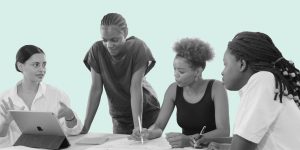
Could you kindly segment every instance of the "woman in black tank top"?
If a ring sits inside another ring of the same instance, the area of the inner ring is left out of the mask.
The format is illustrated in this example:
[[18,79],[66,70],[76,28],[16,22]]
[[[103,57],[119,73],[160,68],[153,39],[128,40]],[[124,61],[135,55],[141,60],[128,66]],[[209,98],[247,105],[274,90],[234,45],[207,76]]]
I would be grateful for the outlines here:
[[[227,94],[222,83],[216,80],[207,80],[202,78],[202,73],[206,65],[206,61],[213,59],[213,53],[208,44],[198,39],[185,38],[176,43],[175,44],[173,50],[177,53],[174,60],[174,73],[176,82],[172,83],[166,91],[164,99],[160,113],[155,123],[148,129],[143,129],[140,135],[140,131],[135,131],[132,138],[139,139],[142,135],[144,139],[152,139],[160,137],[175,107],[177,108],[177,123],[182,129],[182,133],[167,133],[166,137],[168,141],[173,148],[178,147],[183,147],[194,146],[195,143],[200,144],[205,143],[205,139],[216,137],[224,137],[229,136],[229,118]],[[206,129],[201,136],[199,134],[201,130],[206,125]]]

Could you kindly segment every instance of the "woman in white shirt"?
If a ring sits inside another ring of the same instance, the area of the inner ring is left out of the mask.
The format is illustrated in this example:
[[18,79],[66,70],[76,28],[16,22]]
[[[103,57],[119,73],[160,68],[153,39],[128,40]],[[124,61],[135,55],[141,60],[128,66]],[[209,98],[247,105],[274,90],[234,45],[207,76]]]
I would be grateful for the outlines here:
[[268,35],[258,32],[241,32],[234,37],[229,43],[223,59],[225,68],[222,73],[225,87],[229,90],[235,91],[239,91],[240,97],[240,102],[237,115],[231,144],[223,144],[211,143],[208,149],[254,150],[296,150],[300,148],[300,112],[299,108],[300,104],[299,98],[300,92],[299,88],[300,84],[300,75],[299,71],[292,62],[288,61],[282,56],[281,52],[277,49],[272,40]]
[[21,134],[19,129],[9,113],[9,110],[22,110],[31,111],[52,112],[56,114],[62,127],[66,134],[71,135],[75,135],[80,133],[82,126],[81,122],[76,115],[70,108],[70,102],[68,96],[63,92],[47,84],[42,83],[43,78],[46,72],[46,62],[45,53],[39,48],[33,45],[26,45],[20,48],[16,56],[16,61],[15,66],[17,71],[23,73],[23,79],[16,84],[16,86],[0,95],[0,147],[12,146]]

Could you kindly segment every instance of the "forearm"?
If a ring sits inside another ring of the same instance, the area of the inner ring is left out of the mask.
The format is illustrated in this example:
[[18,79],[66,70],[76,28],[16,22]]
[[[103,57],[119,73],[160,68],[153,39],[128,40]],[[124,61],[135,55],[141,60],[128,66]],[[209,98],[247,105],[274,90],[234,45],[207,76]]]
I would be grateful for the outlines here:
[[102,92],[102,87],[101,90],[96,91],[91,89],[90,93],[87,107],[85,120],[84,125],[85,127],[89,128],[92,122],[97,111],[98,107],[100,103],[100,100]]
[[9,128],[9,124],[3,123],[1,123],[0,126],[0,137],[5,137],[7,134]]
[[147,138],[151,139],[149,140],[161,137],[162,133],[162,130],[158,128],[153,128],[155,129],[150,129],[148,130],[149,134],[149,137]]
[[143,106],[143,100],[142,91],[141,87],[139,88],[137,89],[139,90],[135,90],[136,88],[135,89],[131,89],[132,93],[131,91],[131,103],[132,113],[134,125],[135,129],[137,127],[139,127],[138,118],[139,115],[142,122]]
[[209,138],[216,137],[229,137],[229,133],[230,134],[228,130],[220,128],[218,129],[219,128],[216,129],[211,131],[204,134],[206,138],[207,137]]

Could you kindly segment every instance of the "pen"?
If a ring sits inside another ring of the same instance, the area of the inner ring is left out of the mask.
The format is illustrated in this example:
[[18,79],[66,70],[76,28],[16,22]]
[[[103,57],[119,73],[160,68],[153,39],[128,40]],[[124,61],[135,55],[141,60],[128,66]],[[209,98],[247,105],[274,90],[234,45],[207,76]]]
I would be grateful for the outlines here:
[[[202,138],[201,137],[204,133],[206,126],[203,126],[202,130],[200,132],[200,136],[198,137]],[[195,138],[193,138],[194,146],[195,149],[197,146]]]
[[[140,116],[138,116],[138,122],[140,133],[141,134],[142,130],[142,126]],[[142,134],[141,136],[141,141],[143,145],[143,139]]]

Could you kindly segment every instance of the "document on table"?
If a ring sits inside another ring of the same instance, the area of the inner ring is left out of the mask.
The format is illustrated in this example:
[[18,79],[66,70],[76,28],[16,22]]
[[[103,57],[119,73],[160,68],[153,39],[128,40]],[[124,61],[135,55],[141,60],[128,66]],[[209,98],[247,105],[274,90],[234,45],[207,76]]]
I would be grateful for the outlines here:
[[[151,140],[145,140],[143,145],[140,141],[138,141],[128,140],[127,138],[123,138],[115,140],[110,140],[106,142],[101,145],[93,146],[87,149],[88,150],[97,150],[101,149],[110,150],[176,150],[176,148],[171,148],[171,147],[165,138],[161,137],[162,138],[159,138]],[[187,147],[185,148],[180,148],[177,150],[181,149],[186,150],[196,150],[191,147]],[[205,150],[204,148],[203,150]]]

